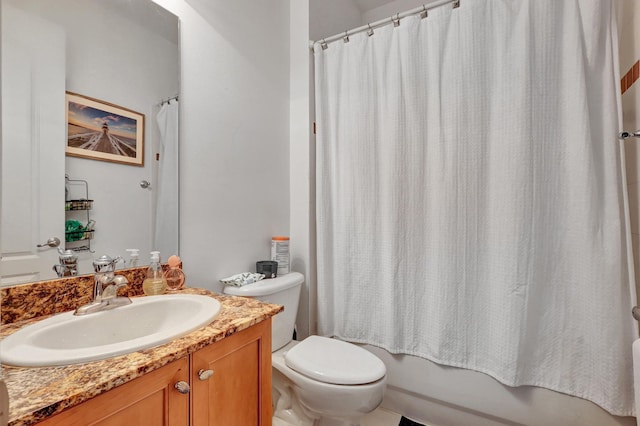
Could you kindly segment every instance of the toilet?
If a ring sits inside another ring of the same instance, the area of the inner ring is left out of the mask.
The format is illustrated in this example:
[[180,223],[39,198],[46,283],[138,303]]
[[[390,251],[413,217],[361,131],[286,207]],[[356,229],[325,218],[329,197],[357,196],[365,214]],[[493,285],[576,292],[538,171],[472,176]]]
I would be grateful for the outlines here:
[[319,426],[358,425],[359,418],[376,409],[382,401],[386,382],[386,368],[383,362],[373,354],[358,346],[341,340],[318,336],[311,336],[301,341],[293,341],[293,335],[303,275],[295,271],[275,278],[262,280],[242,287],[226,286],[223,292],[228,295],[252,297],[268,303],[283,305],[285,309],[272,319],[272,345],[274,426]]

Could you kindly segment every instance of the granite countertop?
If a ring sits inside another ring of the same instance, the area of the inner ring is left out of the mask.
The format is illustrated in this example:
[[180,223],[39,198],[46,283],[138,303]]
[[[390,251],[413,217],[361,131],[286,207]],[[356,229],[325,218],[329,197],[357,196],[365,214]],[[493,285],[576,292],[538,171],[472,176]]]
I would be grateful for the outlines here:
[[[216,299],[221,303],[220,313],[211,324],[164,345],[104,360],[82,364],[56,367],[22,368],[2,365],[2,374],[9,391],[10,403],[9,426],[18,426],[31,425],[62,411],[174,361],[184,357],[208,345],[263,321],[282,311],[282,306],[264,303],[254,299],[220,295],[203,289],[185,288],[180,293],[207,295]],[[0,331],[0,337],[4,337],[25,326],[50,315],[26,319],[3,325]]]

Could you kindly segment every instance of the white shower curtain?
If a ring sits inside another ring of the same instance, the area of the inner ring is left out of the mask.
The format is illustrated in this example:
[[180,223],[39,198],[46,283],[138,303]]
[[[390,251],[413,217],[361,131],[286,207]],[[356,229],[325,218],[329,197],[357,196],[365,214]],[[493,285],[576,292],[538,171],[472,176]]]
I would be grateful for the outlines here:
[[481,371],[510,386],[534,385],[589,399],[615,415],[633,415],[631,351],[635,328],[630,313],[633,275],[629,264],[618,128],[615,24],[610,0],[464,0],[456,10],[447,5],[430,12],[426,20],[416,16],[401,20],[401,26],[379,28],[371,38],[363,33],[322,48],[316,42],[317,194],[319,333],[386,348],[390,352],[417,355],[443,364]]
[[161,108],[156,117],[160,132],[160,162],[158,170],[158,176],[154,241],[154,249],[159,251],[165,260],[170,256],[178,253],[178,216],[179,212],[178,195],[178,140],[179,130],[178,126],[179,104],[177,100],[173,100],[169,103],[165,103]]

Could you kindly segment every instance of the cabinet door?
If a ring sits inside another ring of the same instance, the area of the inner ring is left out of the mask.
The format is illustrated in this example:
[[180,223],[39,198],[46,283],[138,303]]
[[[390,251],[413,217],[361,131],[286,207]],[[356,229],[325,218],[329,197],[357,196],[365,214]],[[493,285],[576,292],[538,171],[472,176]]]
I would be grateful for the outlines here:
[[[231,425],[246,426],[271,426],[272,407],[271,396],[271,320],[269,319],[198,351],[192,354],[192,370],[191,374],[192,394],[192,425],[197,426],[227,426]],[[214,373],[206,378],[207,371]]]
[[44,426],[83,426],[94,425],[99,426],[146,425],[187,426],[189,418],[189,395],[180,393],[173,387],[177,381],[188,381],[188,358],[183,358],[98,396],[52,417],[38,424]]

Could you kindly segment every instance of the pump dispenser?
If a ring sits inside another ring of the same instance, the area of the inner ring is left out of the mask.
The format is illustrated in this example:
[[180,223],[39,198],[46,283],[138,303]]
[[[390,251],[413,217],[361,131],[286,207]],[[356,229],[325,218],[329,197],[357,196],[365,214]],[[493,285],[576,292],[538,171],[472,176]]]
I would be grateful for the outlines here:
[[129,252],[130,259],[128,265],[131,268],[138,267],[139,261],[139,249],[126,249],[127,252]]
[[163,294],[165,291],[167,286],[167,282],[163,274],[162,268],[160,264],[160,253],[157,251],[151,251],[151,262],[147,272],[145,280],[143,282],[143,290],[146,295],[156,295]]

